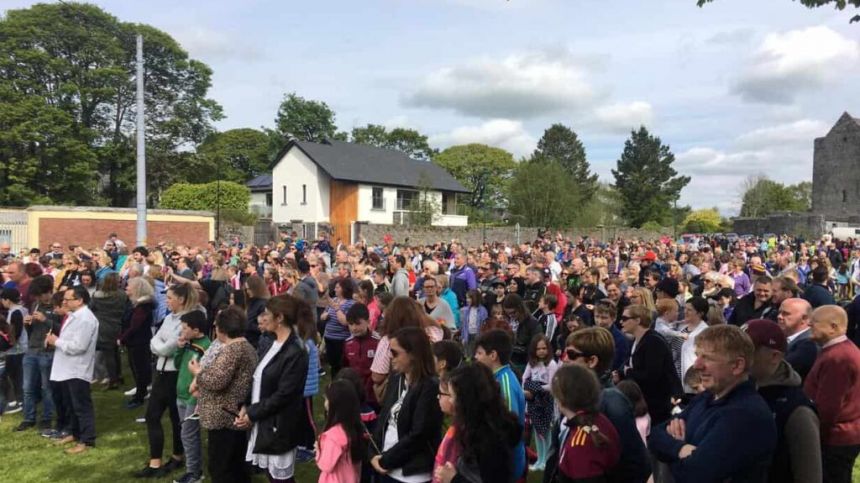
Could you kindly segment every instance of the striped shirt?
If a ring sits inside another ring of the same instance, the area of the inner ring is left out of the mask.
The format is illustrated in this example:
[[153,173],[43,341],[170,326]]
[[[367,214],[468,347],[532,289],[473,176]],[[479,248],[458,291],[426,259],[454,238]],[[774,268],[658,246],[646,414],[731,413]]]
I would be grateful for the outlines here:
[[[504,365],[494,371],[494,376],[500,386],[502,396],[509,410],[516,415],[521,426],[524,427],[525,423],[525,400],[524,393],[518,378],[509,365]],[[515,449],[514,454],[515,475],[517,479],[524,473],[526,461],[525,458],[525,446],[521,440]]]

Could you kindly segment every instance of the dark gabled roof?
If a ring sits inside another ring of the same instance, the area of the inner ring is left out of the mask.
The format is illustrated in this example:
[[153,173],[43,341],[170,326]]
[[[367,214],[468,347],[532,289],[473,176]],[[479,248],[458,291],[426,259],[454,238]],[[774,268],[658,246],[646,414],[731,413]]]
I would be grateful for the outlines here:
[[262,174],[246,182],[246,186],[252,191],[256,191],[266,189],[272,187],[272,176],[269,172],[269,174]]
[[330,141],[326,144],[294,140],[289,142],[278,155],[272,166],[276,165],[293,146],[301,150],[333,179],[344,181],[414,188],[426,185],[435,190],[466,193],[469,191],[444,169],[430,162],[416,160],[399,151],[339,141]]

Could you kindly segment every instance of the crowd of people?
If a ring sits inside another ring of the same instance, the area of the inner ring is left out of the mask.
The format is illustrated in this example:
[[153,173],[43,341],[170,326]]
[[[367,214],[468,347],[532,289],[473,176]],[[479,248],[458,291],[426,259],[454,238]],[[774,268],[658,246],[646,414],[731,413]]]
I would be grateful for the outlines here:
[[[133,382],[123,406],[131,411],[144,406],[148,449],[135,479],[175,477],[174,483],[201,482],[206,472],[213,482],[247,482],[256,471],[274,482],[294,482],[298,465],[317,464],[320,482],[524,482],[530,473],[541,472],[544,482],[850,482],[860,443],[860,294],[860,242],[830,239],[701,237],[684,240],[571,239],[544,231],[534,241],[517,245],[499,242],[468,246],[455,240],[419,246],[399,243],[387,236],[379,245],[307,240],[285,231],[278,241],[262,247],[223,242],[201,247],[164,244],[130,247],[112,233],[101,247],[51,245],[15,253],[0,243],[0,413],[23,413],[15,432],[34,430],[74,455],[96,447],[98,419],[91,391],[118,389]],[[170,453],[165,453],[164,413],[171,427]],[[313,410],[322,403],[325,423],[318,427]],[[131,378],[123,376],[122,354],[126,355]]]

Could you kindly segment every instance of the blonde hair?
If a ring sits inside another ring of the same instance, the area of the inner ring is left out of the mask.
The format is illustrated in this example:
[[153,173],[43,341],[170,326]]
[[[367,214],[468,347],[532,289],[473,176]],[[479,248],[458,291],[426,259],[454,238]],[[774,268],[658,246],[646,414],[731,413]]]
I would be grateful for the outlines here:
[[136,277],[128,280],[128,288],[131,293],[130,300],[134,305],[154,300],[154,288],[144,277]]
[[650,312],[656,311],[655,303],[651,291],[644,287],[636,287],[633,292],[640,296],[641,304],[645,306]]
[[752,362],[755,350],[754,345],[748,334],[738,326],[722,324],[708,327],[695,338],[695,343],[696,347],[706,347],[717,353],[728,355],[731,358],[742,358],[745,362],[745,372],[749,372]]

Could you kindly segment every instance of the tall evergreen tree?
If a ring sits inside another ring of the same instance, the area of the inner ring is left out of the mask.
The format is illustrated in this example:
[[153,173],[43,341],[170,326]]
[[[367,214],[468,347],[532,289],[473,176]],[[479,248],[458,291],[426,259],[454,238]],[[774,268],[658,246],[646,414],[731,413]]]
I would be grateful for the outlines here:
[[532,155],[531,160],[536,161],[554,161],[563,167],[573,178],[574,182],[578,186],[579,200],[580,204],[590,201],[593,197],[598,187],[598,176],[590,171],[590,166],[587,160],[585,148],[575,132],[570,128],[561,124],[554,124],[546,130],[537,144],[537,148]]
[[680,195],[681,190],[690,182],[690,176],[680,176],[672,166],[675,158],[668,145],[663,145],[659,137],[652,136],[643,125],[638,131],[631,131],[631,137],[625,143],[623,152],[617,163],[617,169],[613,169],[612,173],[615,178],[615,186],[621,196],[624,209],[624,216],[632,226],[639,227],[648,221],[663,222],[670,221],[672,204]]

